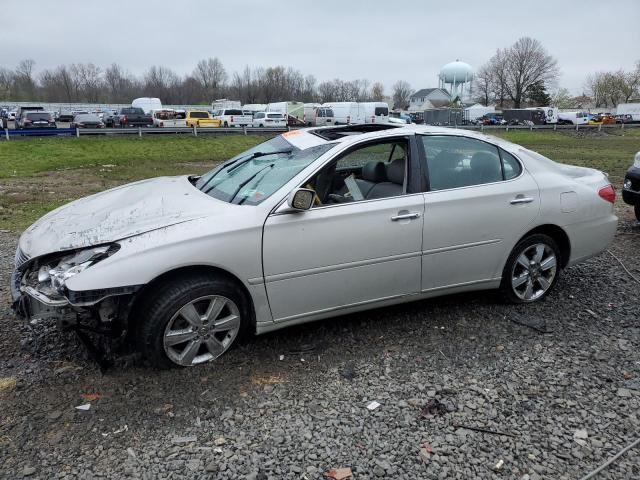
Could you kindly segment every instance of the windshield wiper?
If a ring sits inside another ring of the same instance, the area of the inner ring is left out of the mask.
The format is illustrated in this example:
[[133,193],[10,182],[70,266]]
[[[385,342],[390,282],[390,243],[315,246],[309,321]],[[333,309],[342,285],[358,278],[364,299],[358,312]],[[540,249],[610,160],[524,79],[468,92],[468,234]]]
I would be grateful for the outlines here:
[[233,201],[242,188],[245,186],[259,174],[264,171],[275,166],[275,162],[270,164],[257,171],[240,184],[234,192],[229,201],[229,203],[233,203]]
[[[255,152],[247,157],[241,157],[226,165],[228,167],[225,172],[229,173],[244,164],[256,158],[269,155],[278,154],[291,153],[294,149],[285,150],[270,152]],[[207,190],[204,190],[214,177],[224,169],[221,168],[211,176],[199,189],[206,194],[208,194],[210,190],[214,188],[213,186]]]

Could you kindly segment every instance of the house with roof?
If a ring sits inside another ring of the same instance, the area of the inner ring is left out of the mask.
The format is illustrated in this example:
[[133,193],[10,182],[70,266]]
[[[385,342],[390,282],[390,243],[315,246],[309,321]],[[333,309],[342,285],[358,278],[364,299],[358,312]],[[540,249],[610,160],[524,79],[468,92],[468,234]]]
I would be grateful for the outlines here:
[[428,88],[419,90],[410,96],[409,112],[423,111],[429,109],[444,107],[449,105],[451,101],[450,94],[446,89],[440,88]]

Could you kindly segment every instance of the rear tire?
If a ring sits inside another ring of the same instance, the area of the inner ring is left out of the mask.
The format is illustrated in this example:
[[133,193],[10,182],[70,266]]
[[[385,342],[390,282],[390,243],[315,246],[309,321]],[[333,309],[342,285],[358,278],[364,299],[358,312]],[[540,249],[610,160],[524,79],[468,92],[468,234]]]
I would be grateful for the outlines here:
[[502,279],[500,287],[500,292],[504,300],[510,303],[531,303],[542,299],[551,291],[557,282],[560,272],[561,254],[557,244],[552,237],[544,234],[533,234],[521,240],[514,248],[508,258],[502,274]]
[[245,334],[249,323],[250,311],[249,302],[244,293],[232,282],[224,278],[201,273],[176,278],[154,289],[153,293],[138,307],[139,316],[136,342],[143,356],[155,367],[164,369],[191,366],[212,361],[224,353]]

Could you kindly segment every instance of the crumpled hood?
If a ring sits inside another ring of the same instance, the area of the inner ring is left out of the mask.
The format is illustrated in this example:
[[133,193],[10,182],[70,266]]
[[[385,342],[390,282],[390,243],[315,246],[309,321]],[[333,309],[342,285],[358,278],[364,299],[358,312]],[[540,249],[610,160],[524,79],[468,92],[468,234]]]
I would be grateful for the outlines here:
[[74,201],[55,210],[42,217],[27,229],[20,238],[20,249],[31,258],[53,252],[81,248],[111,242],[157,229],[207,216],[224,207],[225,203],[217,201],[194,188],[185,175],[181,177],[161,177],[142,181],[118,187]]

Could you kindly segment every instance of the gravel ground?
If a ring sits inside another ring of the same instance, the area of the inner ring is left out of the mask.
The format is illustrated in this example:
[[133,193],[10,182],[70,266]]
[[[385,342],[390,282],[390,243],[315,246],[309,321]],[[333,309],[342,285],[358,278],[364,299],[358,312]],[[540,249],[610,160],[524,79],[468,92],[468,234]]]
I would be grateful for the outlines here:
[[[449,478],[578,479],[640,436],[640,288],[608,252],[565,272],[553,294],[546,301],[527,307],[502,305],[491,292],[453,296],[357,314],[280,331],[250,340],[214,364],[195,369],[161,372],[148,369],[132,355],[122,355],[117,366],[103,375],[74,337],[47,325],[24,326],[15,320],[8,306],[8,284],[17,236],[0,232],[0,406],[0,478],[129,478],[316,479],[332,467],[350,467],[355,479],[438,479]],[[622,208],[619,231],[611,250],[635,276],[640,276],[640,230],[627,208]],[[597,477],[603,479],[640,479],[640,444]],[[381,405],[372,411],[366,408],[373,400]],[[73,408],[89,402],[87,412]]]

